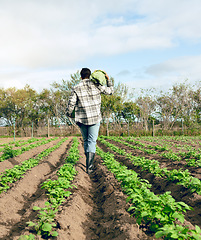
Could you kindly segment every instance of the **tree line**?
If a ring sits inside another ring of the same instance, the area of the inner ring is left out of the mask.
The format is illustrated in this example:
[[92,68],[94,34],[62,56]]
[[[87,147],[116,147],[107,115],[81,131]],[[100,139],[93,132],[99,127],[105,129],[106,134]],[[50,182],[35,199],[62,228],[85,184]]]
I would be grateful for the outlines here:
[[[191,128],[199,128],[201,124],[201,87],[200,82],[192,85],[187,82],[173,85],[168,91],[159,91],[153,88],[137,91],[134,89],[130,90],[127,86],[121,83],[116,84],[113,78],[111,78],[114,82],[114,94],[110,96],[102,95],[102,101],[101,110],[103,118],[103,122],[107,124],[111,122],[115,124],[127,123],[132,124],[138,123],[146,132],[152,123],[156,124],[160,124],[161,128],[165,130],[171,130],[177,124],[181,124]],[[65,115],[66,107],[71,90],[80,80],[79,72],[72,74],[69,80],[63,80],[60,82],[54,82],[49,89],[44,89],[39,93],[27,84],[23,89],[9,88],[0,88],[0,125],[3,126],[15,126],[23,129],[33,124],[35,128],[42,126],[46,126],[48,122],[53,126],[71,125],[72,121]]]

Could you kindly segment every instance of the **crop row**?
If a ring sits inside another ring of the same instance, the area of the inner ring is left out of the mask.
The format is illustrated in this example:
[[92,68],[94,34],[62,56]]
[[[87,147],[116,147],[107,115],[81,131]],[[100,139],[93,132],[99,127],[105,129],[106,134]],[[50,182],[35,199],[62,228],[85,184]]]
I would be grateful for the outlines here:
[[18,139],[20,140],[14,141],[14,140],[7,143],[4,143],[0,144],[0,146],[5,146],[15,144],[26,141],[27,140]]
[[146,141],[153,142],[165,142],[167,144],[172,144],[172,142],[176,142],[179,141],[181,143],[188,144],[186,145],[193,144],[191,145],[198,144],[200,142],[201,138],[200,136],[193,136],[195,137],[187,136],[163,136],[153,137],[155,138],[148,136],[144,137],[136,137],[136,141],[138,138],[138,140],[142,140],[142,139]]
[[[4,146],[4,147],[13,145],[14,147],[18,147],[28,144],[38,141],[41,141],[45,139],[46,138],[37,139],[39,138],[30,138],[32,139],[24,140],[12,141],[7,143],[1,144],[0,145],[0,146]],[[0,152],[3,151],[4,148],[0,148]]]
[[[166,177],[167,180],[172,181],[177,181],[177,185],[178,184],[182,185],[189,189],[193,192],[197,192],[200,196],[201,194],[201,181],[197,178],[192,177],[187,168],[185,171],[181,169],[177,170],[178,169],[168,170],[166,169],[168,168],[160,168],[160,164],[157,160],[153,160],[147,159],[145,157],[135,156],[134,156],[130,153],[126,153],[125,149],[120,149],[116,146],[103,139],[103,137],[99,137],[100,142],[104,144],[112,150],[120,154],[125,156],[132,161],[132,163],[136,166],[140,166],[142,169],[147,171],[159,177]],[[115,141],[119,142],[128,146],[129,146],[129,144],[123,141],[116,138],[115,137]]]
[[26,171],[38,165],[40,161],[41,160],[45,157],[47,156],[61,145],[67,138],[64,138],[54,146],[43,151],[34,158],[31,158],[22,162],[20,165],[15,165],[13,168],[5,170],[0,176],[0,193],[4,192],[2,191],[7,191],[10,187],[11,183],[13,183],[17,181],[18,179],[22,178]]
[[12,146],[5,146],[3,152],[3,153],[0,157],[0,162],[1,162],[7,159],[12,158],[21,154],[26,151],[28,151],[36,147],[46,144],[50,142],[58,139],[58,137],[54,137],[56,138],[46,139],[48,140],[43,139],[43,140],[34,144],[33,144],[26,146],[21,147],[23,148],[17,149],[13,149]]
[[[187,163],[186,165],[189,166],[196,167],[200,167],[201,165],[201,153],[197,153],[197,151],[195,150],[191,150],[187,152],[183,152],[175,153],[164,145],[157,145],[153,146],[149,144],[147,144],[147,145],[139,141],[137,141],[132,138],[126,138],[126,139],[121,137],[117,138],[118,137],[112,137],[113,140],[117,139],[118,140],[126,140],[127,142],[131,142],[135,144],[136,145],[129,145],[131,148],[140,150],[148,154],[155,154],[166,158],[175,161],[181,161],[183,157]],[[164,152],[160,153],[156,151],[155,150],[161,151],[168,151],[169,149],[169,152]],[[190,157],[194,157],[193,159]],[[154,150],[151,149],[156,149]]]
[[[37,234],[42,236],[44,238],[55,237],[59,235],[55,229],[56,225],[55,220],[54,220],[59,207],[66,199],[71,193],[68,189],[75,187],[71,183],[77,173],[76,169],[74,167],[75,163],[79,160],[79,154],[78,145],[79,143],[77,138],[73,138],[73,142],[72,146],[69,151],[69,153],[65,161],[66,162],[57,172],[57,180],[53,180],[49,179],[43,183],[41,188],[43,188],[46,190],[46,194],[49,200],[45,202],[45,207],[43,208],[36,206],[32,207],[34,211],[39,211],[37,218],[34,222],[31,221],[27,222],[28,226],[34,228]],[[32,234],[28,235],[20,235],[19,240],[27,239],[34,240],[35,236]]]
[[[153,146],[149,144],[145,144],[139,141],[137,141],[131,137],[125,139],[127,142],[131,142],[135,144],[132,148],[141,150],[142,151],[148,154],[156,154],[158,155],[174,161],[181,161],[184,157],[186,161],[188,166],[199,167],[201,166],[201,153],[198,153],[198,150],[196,150],[192,148],[188,151],[187,152],[181,151],[177,153],[174,153],[171,149],[166,146],[168,145],[157,145]],[[158,151],[162,151],[162,153],[156,152]],[[124,140],[122,137],[118,139],[120,139]],[[189,159],[192,158],[193,156],[193,159]],[[115,138],[116,137],[112,138],[115,139]],[[164,152],[167,151],[169,152]]]
[[191,209],[188,205],[182,202],[176,202],[169,192],[167,192],[161,195],[156,195],[149,190],[151,186],[147,180],[140,179],[135,171],[131,170],[128,170],[126,166],[122,166],[119,162],[114,159],[114,155],[110,153],[106,153],[98,147],[97,149],[97,154],[99,154],[103,160],[108,169],[114,174],[118,181],[120,181],[123,190],[128,196],[127,200],[132,204],[128,210],[137,220],[137,224],[145,223],[150,230],[155,233],[155,237],[158,238],[163,237],[168,240],[175,239],[185,240],[196,239],[196,240],[201,239],[201,229],[196,225],[194,230],[190,230],[187,225],[185,227],[175,223],[179,221],[182,223],[184,222],[184,214],[186,211]]
[[[178,149],[180,149],[186,151],[186,150],[191,151],[193,151],[191,150],[199,152],[201,151],[199,148],[195,148],[195,145],[199,145],[200,143],[201,138],[191,138],[186,136],[181,138],[180,136],[180,138],[176,137],[178,138],[163,136],[165,137],[143,137],[137,138],[131,137],[133,140],[138,141],[143,141],[141,140],[148,142],[157,143],[158,146],[159,141],[161,146],[168,149],[174,146],[175,147]],[[175,140],[178,140],[179,142],[180,143],[176,143]],[[183,138],[183,144],[181,144]],[[190,145],[192,144],[193,146]],[[197,140],[199,141],[196,141]]]

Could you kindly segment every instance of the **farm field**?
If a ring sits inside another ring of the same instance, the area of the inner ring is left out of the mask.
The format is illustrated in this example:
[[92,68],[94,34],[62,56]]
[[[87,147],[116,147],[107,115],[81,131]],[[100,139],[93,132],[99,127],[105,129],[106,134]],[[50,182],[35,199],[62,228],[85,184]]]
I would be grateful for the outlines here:
[[[201,138],[197,137],[164,137],[122,138],[100,136],[97,143],[97,152],[95,158],[95,172],[89,176],[85,173],[85,157],[81,137],[76,137],[41,139],[30,143],[29,139],[23,139],[23,144],[17,147],[13,145],[13,149],[17,150],[19,154],[11,158],[1,158],[0,167],[0,239],[59,239],[63,240],[70,239],[80,240],[89,239],[122,239],[201,239],[201,166],[200,162],[201,158],[200,146]],[[0,145],[4,148],[4,143],[9,144],[14,139],[0,139]],[[22,148],[29,145],[33,147]]]

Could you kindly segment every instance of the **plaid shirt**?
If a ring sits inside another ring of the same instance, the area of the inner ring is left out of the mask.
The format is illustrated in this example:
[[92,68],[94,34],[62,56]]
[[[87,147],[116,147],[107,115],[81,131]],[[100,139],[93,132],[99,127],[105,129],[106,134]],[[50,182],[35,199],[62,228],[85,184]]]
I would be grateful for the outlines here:
[[100,109],[101,105],[101,93],[109,95],[113,93],[113,86],[111,80],[107,80],[107,86],[97,85],[96,85],[89,79],[82,79],[81,82],[74,87],[69,98],[69,100],[66,113],[67,116],[72,117],[72,113],[75,108],[75,122],[79,122],[86,125],[92,125],[97,123],[101,121],[102,118]]

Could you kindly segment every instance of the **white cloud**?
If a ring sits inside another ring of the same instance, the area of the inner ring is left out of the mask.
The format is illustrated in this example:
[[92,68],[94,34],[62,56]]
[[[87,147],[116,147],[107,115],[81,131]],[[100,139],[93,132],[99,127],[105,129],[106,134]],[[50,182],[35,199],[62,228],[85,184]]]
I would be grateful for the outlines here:
[[187,80],[192,85],[201,80],[201,68],[200,70],[201,55],[199,56],[189,56],[176,58],[156,64],[150,65],[150,66],[140,70],[140,72],[136,73],[127,81],[127,85],[128,85],[130,89],[135,88],[137,89],[142,88],[155,88],[163,90],[171,88],[174,84],[178,83],[182,83]]
[[197,80],[201,79],[201,69],[199,65],[200,65],[201,59],[201,55],[197,56],[188,56],[171,59],[167,61],[149,66],[146,70],[146,74],[148,74],[154,77],[160,77],[170,75],[174,75],[185,76],[188,78],[192,77],[194,79],[192,80]]
[[125,77],[123,76],[128,76],[132,73],[128,70],[123,70],[116,75],[121,77],[122,76]]
[[31,86],[33,88],[38,91],[40,91],[44,88],[49,88],[52,83],[56,81],[57,82],[61,82],[62,79],[66,80],[70,80],[70,75],[77,72],[77,69],[70,69],[66,70],[62,69],[52,70],[51,69],[34,71],[28,71],[25,69],[12,69],[12,71],[9,69],[4,69],[6,70],[0,72],[0,77],[3,81],[0,82],[0,87],[8,88],[13,87],[15,87],[19,89],[24,87],[27,84]]
[[[115,1],[72,1],[22,1],[12,1],[12,6],[9,1],[4,1],[1,11],[0,23],[1,37],[0,41],[1,51],[0,64],[12,64],[18,66],[36,67],[39,66],[52,66],[75,62],[97,54],[106,55],[116,54],[143,49],[156,48],[160,47],[164,48],[171,47],[174,43],[174,36],[193,38],[199,38],[201,35],[200,14],[197,5],[201,5],[198,1],[185,1],[181,0],[171,1],[149,1],[145,0],[139,1],[134,0],[118,1],[117,5]],[[135,18],[134,13],[136,13],[148,16],[138,22],[128,23],[126,17],[128,11]],[[96,23],[100,17],[100,22]]]
[[[199,0],[165,0],[161,1],[155,0],[112,0],[108,1],[104,0],[100,1],[82,0],[71,1],[61,0],[56,1],[50,0],[39,1],[39,0],[30,1],[22,0],[14,1],[1,0],[0,7],[0,30],[1,34],[0,43],[0,73],[5,68],[11,70],[0,74],[1,83],[4,87],[8,85],[9,80],[14,84],[14,76],[20,76],[18,85],[35,78],[46,78],[49,83],[51,79],[61,77],[59,69],[75,69],[77,64],[87,61],[91,58],[97,57],[117,56],[121,54],[129,53],[149,49],[164,49],[174,47],[178,44],[180,39],[198,42],[201,40],[201,17],[200,13],[201,3]],[[186,65],[180,61],[181,66],[180,69],[176,61],[161,63],[160,66],[151,66],[147,69],[146,73],[158,78],[170,73],[177,73],[182,75],[182,70],[189,69],[189,71],[194,78],[200,74],[198,67],[195,67],[190,60],[186,61]],[[59,68],[52,75],[48,73],[50,68]],[[24,69],[23,74],[19,74],[20,69]],[[117,73],[121,71],[121,69],[117,69]],[[44,72],[40,71],[44,68]]]

